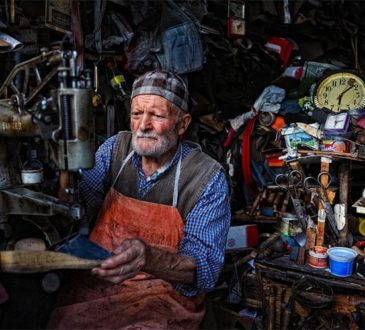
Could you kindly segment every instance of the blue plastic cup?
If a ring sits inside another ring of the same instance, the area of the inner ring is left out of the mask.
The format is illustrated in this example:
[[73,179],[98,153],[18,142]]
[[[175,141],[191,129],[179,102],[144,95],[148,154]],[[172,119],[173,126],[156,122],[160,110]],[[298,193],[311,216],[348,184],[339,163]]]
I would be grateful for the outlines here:
[[354,261],[357,255],[357,252],[350,248],[342,247],[329,248],[327,252],[329,257],[329,265],[331,274],[341,277],[347,277],[352,275],[354,265]]

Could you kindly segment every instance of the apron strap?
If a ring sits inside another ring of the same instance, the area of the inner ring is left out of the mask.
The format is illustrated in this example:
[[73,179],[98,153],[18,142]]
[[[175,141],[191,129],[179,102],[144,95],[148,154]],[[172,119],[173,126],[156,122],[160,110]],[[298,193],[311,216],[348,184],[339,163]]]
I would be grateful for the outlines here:
[[127,163],[131,158],[134,154],[135,152],[133,149],[127,156],[123,162],[113,182],[111,186],[111,187],[115,187],[114,186],[120,175],[123,169]]
[[172,206],[176,208],[177,207],[178,195],[178,185],[180,177],[181,171],[182,153],[182,148],[180,145],[180,151],[179,160],[177,166],[174,183],[173,198],[173,204]]

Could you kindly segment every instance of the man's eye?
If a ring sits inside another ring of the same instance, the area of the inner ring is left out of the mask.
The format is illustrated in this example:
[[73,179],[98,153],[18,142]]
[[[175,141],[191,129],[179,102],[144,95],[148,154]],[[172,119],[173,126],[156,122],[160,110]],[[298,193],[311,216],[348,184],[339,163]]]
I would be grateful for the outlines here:
[[141,115],[141,113],[139,112],[132,112],[132,116],[135,117],[137,117]]
[[164,118],[164,116],[156,114],[154,114],[154,117],[158,118],[161,119],[159,118]]

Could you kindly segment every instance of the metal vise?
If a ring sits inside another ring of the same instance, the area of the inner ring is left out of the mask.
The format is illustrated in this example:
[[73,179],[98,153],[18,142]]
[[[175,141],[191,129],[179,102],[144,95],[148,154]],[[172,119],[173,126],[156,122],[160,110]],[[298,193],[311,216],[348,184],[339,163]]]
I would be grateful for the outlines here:
[[[31,216],[38,227],[54,228],[51,223],[44,224],[44,218],[55,215],[65,215],[74,220],[81,220],[84,213],[77,196],[77,180],[80,170],[91,168],[94,164],[95,143],[94,120],[92,105],[92,82],[91,71],[80,74],[76,61],[77,53],[72,50],[56,50],[52,51],[43,51],[39,56],[16,65],[0,88],[0,219],[5,223],[10,215]],[[41,171],[43,161],[52,162],[54,169],[66,172],[72,179],[67,191],[74,195],[72,203],[63,202],[56,197],[42,192],[41,182],[24,181],[24,177],[36,179],[33,170]],[[38,159],[38,155],[33,155],[31,151],[27,152],[25,157],[17,154],[22,145],[27,145],[31,139],[36,139],[42,148],[41,154],[44,159]],[[56,231],[51,229],[52,233],[48,237],[48,243],[51,245],[61,238]],[[51,90],[48,85],[59,87]],[[34,168],[34,164],[39,164]]]

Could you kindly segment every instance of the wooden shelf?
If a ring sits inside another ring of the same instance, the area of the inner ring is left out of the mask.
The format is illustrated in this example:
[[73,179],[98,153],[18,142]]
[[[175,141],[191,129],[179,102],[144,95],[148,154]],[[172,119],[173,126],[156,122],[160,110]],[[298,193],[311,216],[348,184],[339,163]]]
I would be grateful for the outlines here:
[[260,216],[254,215],[255,216],[250,216],[246,214],[234,214],[233,213],[232,218],[233,221],[242,222],[261,223],[266,224],[275,224],[279,218],[275,217]]
[[[340,160],[340,159],[357,161],[361,162],[365,162],[365,159],[361,159],[357,157],[350,153],[341,153],[325,151],[313,150],[304,150],[298,149],[297,153],[306,157],[327,157]],[[292,160],[287,160],[287,162],[296,161],[300,161],[300,157],[299,157]]]
[[309,266],[307,264],[303,265],[298,265],[294,262],[290,260],[288,254],[280,257],[269,260],[265,260],[255,261],[255,265],[269,277],[283,280],[294,281],[303,276],[316,276],[324,282],[334,287],[337,287],[365,292],[365,280],[355,273],[351,276],[347,277],[338,277],[333,275],[326,269],[320,269]]

